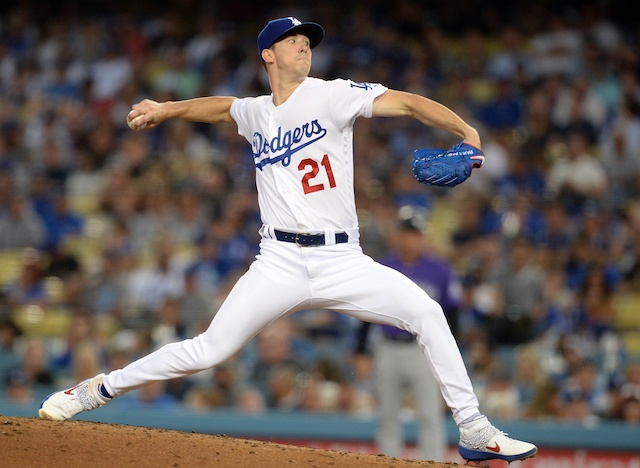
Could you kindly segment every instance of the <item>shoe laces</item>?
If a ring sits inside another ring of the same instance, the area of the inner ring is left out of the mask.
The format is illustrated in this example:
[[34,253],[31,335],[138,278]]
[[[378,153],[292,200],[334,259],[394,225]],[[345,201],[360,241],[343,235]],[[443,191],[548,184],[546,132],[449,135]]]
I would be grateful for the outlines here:
[[490,424],[469,435],[461,436],[460,443],[463,447],[475,450],[484,450],[492,438],[496,435],[500,434],[506,436],[506,434]]
[[79,405],[82,411],[86,411],[95,409],[101,406],[100,402],[90,394],[89,389],[89,381],[87,381],[78,387],[75,392],[75,399],[70,400],[66,405],[73,406]]

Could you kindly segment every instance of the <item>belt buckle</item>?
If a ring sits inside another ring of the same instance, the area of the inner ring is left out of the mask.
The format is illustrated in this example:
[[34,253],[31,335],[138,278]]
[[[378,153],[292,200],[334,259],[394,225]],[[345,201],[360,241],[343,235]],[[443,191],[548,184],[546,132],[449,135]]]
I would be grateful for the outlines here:
[[294,239],[295,244],[301,247],[308,247],[314,245],[304,244],[300,244],[299,241],[299,236],[309,236],[312,234],[308,232],[298,232],[300,233],[296,233]]

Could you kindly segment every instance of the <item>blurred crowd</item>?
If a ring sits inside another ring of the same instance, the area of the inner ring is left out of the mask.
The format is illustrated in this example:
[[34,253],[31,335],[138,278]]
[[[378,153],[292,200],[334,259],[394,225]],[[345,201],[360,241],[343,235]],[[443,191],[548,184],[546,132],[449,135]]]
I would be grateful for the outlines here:
[[[189,338],[206,328],[227,292],[257,254],[259,220],[250,147],[232,125],[211,126],[172,120],[148,131],[132,132],[124,122],[131,105],[147,97],[160,101],[211,95],[249,96],[269,92],[254,42],[258,31],[270,18],[292,15],[324,25],[327,39],[313,52],[312,76],[374,82],[424,95],[450,107],[480,131],[487,160],[468,182],[452,190],[431,189],[414,182],[410,158],[415,147],[451,147],[452,137],[408,119],[361,119],[355,126],[355,180],[363,249],[375,259],[387,253],[398,207],[414,204],[429,211],[428,241],[432,249],[449,260],[463,283],[463,303],[450,319],[484,412],[495,419],[547,418],[591,424],[606,418],[640,422],[640,35],[601,5],[533,2],[502,10],[491,2],[482,10],[458,0],[425,8],[420,1],[344,3],[329,1],[306,7],[297,2],[191,2],[139,2],[118,8],[97,2],[92,7],[64,1],[55,9],[25,1],[2,6],[0,27],[0,397],[18,404],[32,404],[49,391],[124,365],[169,342]],[[224,365],[188,378],[152,385],[122,398],[122,405],[196,409],[234,407],[241,411],[337,411],[354,414],[376,414],[370,369],[351,359],[358,322],[330,311],[307,310],[273,324]]]

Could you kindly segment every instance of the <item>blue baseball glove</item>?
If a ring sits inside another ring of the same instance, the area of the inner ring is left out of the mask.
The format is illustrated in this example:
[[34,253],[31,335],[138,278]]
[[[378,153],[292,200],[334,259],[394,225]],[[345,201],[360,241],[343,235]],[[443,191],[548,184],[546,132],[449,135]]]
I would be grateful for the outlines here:
[[413,171],[417,181],[427,185],[436,186],[453,187],[463,182],[470,177],[473,168],[478,168],[482,166],[485,158],[483,152],[479,149],[461,141],[450,149],[418,149],[414,151],[413,167]]

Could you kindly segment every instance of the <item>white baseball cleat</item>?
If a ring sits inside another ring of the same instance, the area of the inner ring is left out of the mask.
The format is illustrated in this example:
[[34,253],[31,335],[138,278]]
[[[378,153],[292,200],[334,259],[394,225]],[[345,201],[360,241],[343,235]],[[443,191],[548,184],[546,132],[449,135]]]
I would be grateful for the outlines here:
[[66,390],[52,393],[42,402],[38,413],[40,418],[45,419],[63,421],[71,418],[81,412],[93,410],[109,402],[112,399],[104,396],[100,393],[99,388],[102,384],[104,374],[100,374],[92,378],[85,380],[73,387]]
[[530,443],[510,438],[504,433],[490,424],[470,436],[466,437],[461,433],[459,445],[459,453],[467,462],[472,461],[482,461],[494,459],[504,460],[510,462],[534,457],[538,450],[536,446]]

